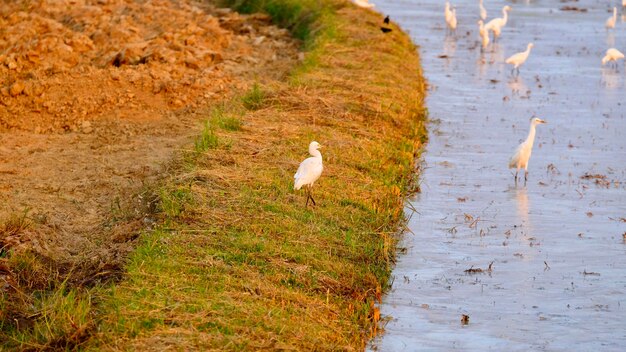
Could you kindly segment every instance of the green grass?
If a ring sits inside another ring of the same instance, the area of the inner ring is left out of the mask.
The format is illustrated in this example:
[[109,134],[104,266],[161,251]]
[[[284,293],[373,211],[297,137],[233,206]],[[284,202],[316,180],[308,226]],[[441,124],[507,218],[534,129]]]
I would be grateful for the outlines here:
[[246,13],[265,12],[271,16],[273,23],[281,27],[289,29],[294,37],[307,42],[313,39],[317,34],[318,19],[324,13],[330,11],[329,7],[331,2],[323,0],[221,0],[221,3],[242,13]]
[[261,88],[259,84],[255,82],[253,86],[250,91],[245,94],[242,98],[242,102],[244,107],[249,110],[257,110],[261,108],[263,104],[265,97],[265,92]]
[[160,211],[168,217],[173,218],[177,218],[182,215],[186,207],[192,204],[193,200],[193,195],[189,188],[179,186],[174,189],[162,189],[160,193]]
[[[13,325],[3,319],[0,323],[0,329],[5,336],[10,336],[10,340],[3,341],[10,346],[18,346],[22,349],[29,348],[35,350],[69,350],[78,347],[86,338],[90,334],[93,327],[91,294],[86,290],[68,288],[64,282],[61,286],[51,291],[43,292],[33,301],[32,314],[38,318],[31,324],[23,317],[14,317]],[[0,298],[0,305],[2,309],[7,308],[6,295]],[[20,327],[20,322],[27,324],[28,328]]]
[[241,117],[242,117],[242,113],[235,111],[227,111],[227,107],[223,105],[219,105],[221,106],[214,107],[211,112],[210,122],[218,127],[227,131],[240,131],[243,125]]
[[208,151],[210,149],[215,149],[219,144],[219,139],[217,135],[211,122],[207,120],[204,125],[202,132],[198,137],[196,137],[194,146],[196,152],[201,153]]

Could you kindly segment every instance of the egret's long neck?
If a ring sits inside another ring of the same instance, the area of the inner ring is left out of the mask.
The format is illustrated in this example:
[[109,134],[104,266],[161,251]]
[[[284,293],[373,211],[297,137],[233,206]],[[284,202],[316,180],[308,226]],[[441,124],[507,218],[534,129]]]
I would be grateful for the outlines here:
[[615,23],[617,16],[617,12],[616,7],[614,7],[613,14],[613,20]]
[[530,128],[529,133],[525,142],[525,143],[529,144],[532,149],[532,145],[533,147],[536,131],[536,126],[535,124],[531,124]]
[[322,159],[322,156],[320,151],[316,149],[309,151],[310,155],[314,157],[316,157]]
[[503,20],[505,26],[508,20],[508,14],[507,10],[503,8],[502,13],[503,11]]
[[531,50],[531,48],[532,47],[528,46],[525,52],[525,55],[528,56]]

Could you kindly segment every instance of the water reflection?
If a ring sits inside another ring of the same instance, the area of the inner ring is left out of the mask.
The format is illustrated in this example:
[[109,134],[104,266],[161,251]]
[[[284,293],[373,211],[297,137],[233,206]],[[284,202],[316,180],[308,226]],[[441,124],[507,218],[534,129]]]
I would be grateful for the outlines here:
[[614,47],[615,45],[615,36],[613,31],[608,31],[607,34],[606,39],[606,43],[607,47]]
[[508,189],[511,194],[515,199],[516,205],[517,215],[524,225],[530,228],[529,219],[529,208],[527,187],[525,186],[513,186]]
[[602,67],[601,72],[601,82],[604,87],[613,89],[621,87],[623,78],[613,63],[609,63]]
[[456,51],[457,42],[455,37],[452,35],[446,35],[445,39],[444,40],[444,45],[443,50],[444,54],[448,56],[448,57],[452,57],[455,55]]
[[491,45],[491,49],[489,52],[489,63],[492,64],[498,62],[504,62],[505,58],[504,57],[503,49],[500,44],[500,43],[496,42]]
[[525,84],[524,79],[520,76],[513,76],[508,80],[507,85],[511,90],[513,96],[527,95],[527,93],[529,94],[528,86]]
[[485,52],[481,50],[479,55],[476,61],[477,75],[478,78],[480,79],[484,78],[488,67],[485,55]]

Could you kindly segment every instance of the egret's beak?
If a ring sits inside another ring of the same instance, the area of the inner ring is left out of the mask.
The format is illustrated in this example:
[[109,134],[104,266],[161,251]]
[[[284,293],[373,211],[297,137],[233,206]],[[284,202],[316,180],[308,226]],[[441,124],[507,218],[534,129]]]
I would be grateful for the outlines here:
[[539,120],[539,122],[543,124],[547,124],[547,121],[543,120]]

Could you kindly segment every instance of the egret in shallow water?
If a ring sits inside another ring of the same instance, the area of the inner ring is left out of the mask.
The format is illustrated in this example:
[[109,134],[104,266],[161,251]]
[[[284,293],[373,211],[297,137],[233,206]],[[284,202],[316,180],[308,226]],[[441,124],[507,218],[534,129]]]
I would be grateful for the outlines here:
[[490,41],[489,35],[488,31],[484,28],[484,24],[483,20],[479,20],[478,22],[479,28],[479,35],[481,39],[482,46],[481,50],[485,50],[488,45]]
[[483,0],[479,0],[479,5],[480,17],[483,21],[486,20],[487,16],[487,12],[484,6],[483,5]]
[[606,29],[612,29],[615,27],[617,16],[617,8],[615,7],[613,7],[613,15],[606,20],[605,25]]
[[447,21],[447,25],[450,31],[450,32],[454,33],[456,32],[457,24],[456,9],[457,8],[453,7]]
[[519,66],[521,66],[527,59],[530,53],[530,52],[534,45],[533,43],[528,43],[527,48],[524,52],[517,53],[506,59],[505,63],[513,65],[512,74],[514,70],[516,70],[518,75],[519,75]]
[[521,168],[524,168],[525,172],[524,181],[527,182],[528,172],[528,163],[531,155],[535,137],[536,131],[536,126],[539,124],[543,124],[548,123],[541,119],[535,117],[530,120],[530,130],[526,140],[519,145],[510,159],[509,164],[509,168],[516,168],[515,178],[515,182],[517,182],[518,173]]
[[313,205],[316,205],[315,201],[312,196],[312,187],[322,174],[323,168],[322,156],[319,150],[321,146],[318,142],[314,141],[309,144],[309,153],[311,156],[300,163],[299,167],[294,177],[294,189],[299,191],[304,185],[307,196],[305,207],[308,206],[309,199],[312,201]]
[[490,21],[484,26],[487,31],[493,31],[494,35],[494,43],[500,35],[502,27],[505,27],[508,21],[508,13],[511,9],[511,7],[507,5],[502,8],[503,17],[499,18],[495,18]]
[[604,65],[608,62],[611,62],[615,64],[615,68],[617,69],[617,60],[622,59],[626,56],[618,50],[614,48],[610,48],[606,51],[606,55],[603,57],[602,61],[602,65]]
[[449,25],[452,14],[450,3],[447,0],[445,3],[444,11],[444,15],[447,28],[449,27]]

